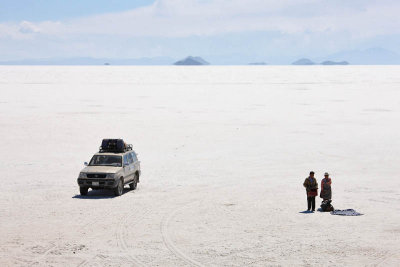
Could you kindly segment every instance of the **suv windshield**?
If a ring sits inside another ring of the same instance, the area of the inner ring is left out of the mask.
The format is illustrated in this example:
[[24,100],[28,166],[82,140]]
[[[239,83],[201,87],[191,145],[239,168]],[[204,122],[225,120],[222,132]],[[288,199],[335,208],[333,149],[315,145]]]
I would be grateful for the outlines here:
[[122,165],[122,158],[121,156],[103,155],[94,155],[91,160],[89,164],[89,166],[108,166],[121,167]]

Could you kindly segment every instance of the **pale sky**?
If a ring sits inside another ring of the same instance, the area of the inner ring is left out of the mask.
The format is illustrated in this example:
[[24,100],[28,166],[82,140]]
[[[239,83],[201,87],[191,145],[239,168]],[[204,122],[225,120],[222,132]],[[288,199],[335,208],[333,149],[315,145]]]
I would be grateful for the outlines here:
[[180,58],[190,55],[200,56],[218,61],[231,60],[243,63],[253,61],[272,61],[301,57],[320,57],[346,50],[360,50],[375,47],[382,47],[400,54],[400,1],[394,0],[259,0],[143,0],[136,1],[112,0],[68,0],[0,0],[0,60],[13,60],[31,58],[60,58],[75,57],[118,58],[165,57]]

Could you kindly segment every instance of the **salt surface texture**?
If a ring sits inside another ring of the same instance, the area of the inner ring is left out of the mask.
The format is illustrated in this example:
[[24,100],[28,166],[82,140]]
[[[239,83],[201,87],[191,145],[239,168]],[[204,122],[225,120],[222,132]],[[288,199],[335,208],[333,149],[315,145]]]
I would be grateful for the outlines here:
[[[365,265],[400,266],[400,248],[400,66],[333,66],[157,67],[44,67],[2,66],[0,70],[0,170],[1,176],[0,213],[0,265],[111,266],[130,265],[170,266],[193,265],[241,266],[292,265]],[[101,138],[120,137],[132,143],[141,161],[143,175],[136,191],[125,190],[124,196],[115,197],[108,191],[91,191],[87,197],[79,197],[76,178],[83,165],[99,147]],[[365,215],[357,217],[332,216],[328,213],[305,214],[306,196],[302,183],[310,170],[314,170],[320,183],[323,172],[328,171],[333,179],[333,205],[340,209],[353,208]]]

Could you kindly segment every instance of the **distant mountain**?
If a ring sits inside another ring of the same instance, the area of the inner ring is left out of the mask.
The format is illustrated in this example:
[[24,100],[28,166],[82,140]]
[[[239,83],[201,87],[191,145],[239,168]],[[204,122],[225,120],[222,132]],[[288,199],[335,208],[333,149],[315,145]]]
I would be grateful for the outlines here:
[[174,63],[174,65],[207,65],[211,64],[209,63],[200,57],[194,57],[190,56],[186,58],[181,60]]
[[312,61],[306,58],[301,58],[303,59],[300,59],[292,63],[292,65],[312,65],[316,64]]
[[[354,65],[392,65],[400,64],[400,54],[380,47],[376,47],[363,50],[348,50],[326,55],[308,54],[299,55],[291,54],[290,51],[286,53],[266,55],[260,54],[249,56],[245,56],[241,54],[208,54],[206,57],[213,61],[213,65],[267,65],[267,63],[257,60],[264,59],[268,60],[268,64],[286,65],[290,63],[293,58],[300,58],[300,56],[306,56],[310,58],[302,58],[290,64],[293,65],[313,65],[317,64],[326,65],[340,65],[348,63]],[[206,65],[210,64],[200,57],[188,57],[179,61],[175,58],[166,56],[166,57],[121,58],[96,58],[86,57],[64,58],[53,58],[31,59],[0,61],[0,65],[104,65],[109,65],[113,66],[118,65],[169,65],[173,64],[178,65]]]
[[375,48],[371,48],[364,50],[356,50],[344,51],[330,55],[327,58],[334,60],[347,60],[353,64],[377,65],[381,65],[400,64],[400,55],[392,51],[384,49],[385,48],[376,47]]
[[324,65],[348,65],[350,64],[346,61],[334,62],[336,61],[323,61],[323,62],[319,64]]
[[267,63],[263,62],[254,62],[252,63],[247,64],[249,65],[267,65]]
[[123,59],[101,58],[96,58],[83,57],[79,58],[62,58],[40,59],[30,59],[11,61],[0,61],[0,65],[170,65],[174,60],[174,59],[167,57],[142,58],[130,59]]

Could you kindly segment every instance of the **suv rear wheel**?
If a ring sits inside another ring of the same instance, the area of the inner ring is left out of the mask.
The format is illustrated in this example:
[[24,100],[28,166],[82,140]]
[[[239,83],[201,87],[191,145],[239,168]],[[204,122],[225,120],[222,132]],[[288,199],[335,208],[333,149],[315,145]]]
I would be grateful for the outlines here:
[[131,184],[129,184],[131,190],[135,190],[137,188],[138,176],[136,173],[133,181]]
[[88,188],[86,187],[80,187],[80,194],[84,196],[85,194],[86,196],[88,192]]
[[122,179],[120,179],[118,184],[116,188],[115,187],[114,192],[115,196],[121,196],[123,192],[124,185]]

